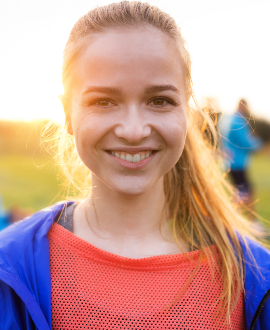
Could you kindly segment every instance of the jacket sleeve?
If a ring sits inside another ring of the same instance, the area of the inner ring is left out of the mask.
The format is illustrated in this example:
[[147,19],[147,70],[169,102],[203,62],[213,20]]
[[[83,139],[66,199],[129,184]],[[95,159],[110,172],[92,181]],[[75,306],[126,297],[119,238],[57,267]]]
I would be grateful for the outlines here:
[[32,330],[36,329],[36,328],[30,316],[24,303],[23,302],[10,286],[0,280],[0,329],[11,330],[21,330],[23,329],[28,330]]

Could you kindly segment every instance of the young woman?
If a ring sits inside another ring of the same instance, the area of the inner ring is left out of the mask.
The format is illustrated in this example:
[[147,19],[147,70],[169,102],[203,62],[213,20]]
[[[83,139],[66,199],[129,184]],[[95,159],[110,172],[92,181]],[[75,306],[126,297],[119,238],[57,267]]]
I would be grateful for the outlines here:
[[212,157],[213,148],[208,145],[204,127],[211,129],[212,125],[206,114],[191,106],[193,97],[190,70],[190,59],[179,29],[172,18],[155,7],[139,2],[121,2],[92,10],[80,19],[73,28],[64,52],[63,76],[64,94],[62,99],[66,117],[66,127],[57,138],[59,163],[72,184],[88,196],[77,202],[64,202],[41,211],[0,233],[0,329],[248,329],[270,329],[269,313],[270,309],[270,254],[264,247],[244,236],[249,234],[248,226],[230,202],[228,189]]

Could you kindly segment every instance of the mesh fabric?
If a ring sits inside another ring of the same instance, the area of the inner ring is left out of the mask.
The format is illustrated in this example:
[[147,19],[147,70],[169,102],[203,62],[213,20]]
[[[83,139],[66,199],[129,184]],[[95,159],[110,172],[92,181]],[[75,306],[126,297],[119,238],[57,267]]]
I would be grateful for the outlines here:
[[245,329],[244,322],[243,295],[241,295],[236,307],[231,316],[231,327],[223,325],[224,319],[218,320],[213,316],[216,310],[218,298],[221,291],[221,281],[217,272],[213,281],[207,260],[203,260],[194,278],[185,292],[170,309],[166,314],[162,312],[177,296],[181,291],[195,266],[199,256],[199,251],[189,252],[190,261],[184,254],[164,255],[137,259],[133,259],[119,256],[100,249],[81,239],[59,225],[54,223],[48,235],[50,247],[52,320],[54,330],[65,329],[172,329]]

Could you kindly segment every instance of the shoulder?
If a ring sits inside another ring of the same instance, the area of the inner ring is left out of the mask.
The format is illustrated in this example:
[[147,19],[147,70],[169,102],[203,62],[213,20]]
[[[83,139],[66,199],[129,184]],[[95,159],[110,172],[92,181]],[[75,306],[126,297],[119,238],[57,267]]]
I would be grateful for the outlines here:
[[236,112],[236,113],[232,115],[231,124],[233,126],[241,126],[241,128],[247,125],[248,125],[247,119],[240,114],[241,113]]
[[253,259],[255,259],[257,265],[262,271],[265,270],[270,272],[270,250],[265,247],[259,243],[247,237],[245,237],[246,242],[248,247],[248,250],[242,240],[240,240],[240,243],[242,247],[245,259],[245,261],[250,267]]
[[269,290],[270,286],[270,251],[259,243],[245,236],[246,245],[242,238],[238,238],[242,247],[244,259],[245,269],[246,282],[255,281],[259,283],[259,285],[262,289],[262,291]]
[[27,248],[30,242],[38,240],[42,240],[47,234],[56,217],[60,215],[63,210],[70,202],[61,202],[38,212],[8,227],[0,232],[0,268],[8,269],[14,265],[18,259]]
[[254,241],[248,238],[245,238],[247,245],[247,247],[244,243],[243,239],[239,237],[239,240],[243,250],[245,275],[244,279],[245,295],[245,315],[247,324],[249,328],[256,322],[262,309],[263,313],[260,314],[260,319],[264,320],[266,318],[263,316],[270,307],[270,301],[265,299],[269,293],[270,287],[270,251],[257,242]]
[[24,315],[20,320],[21,324],[16,324],[16,328],[24,329],[29,328],[26,324],[30,319],[30,315],[36,326],[35,328],[47,330],[51,329],[51,317],[50,294],[51,290],[50,279],[50,271],[49,242],[47,234],[56,218],[58,218],[61,213],[69,203],[63,202],[40,211],[33,215],[7,228],[0,233],[0,309],[5,311],[5,315],[9,315],[9,319],[0,313],[0,329],[10,329],[14,327],[14,319],[19,315]]

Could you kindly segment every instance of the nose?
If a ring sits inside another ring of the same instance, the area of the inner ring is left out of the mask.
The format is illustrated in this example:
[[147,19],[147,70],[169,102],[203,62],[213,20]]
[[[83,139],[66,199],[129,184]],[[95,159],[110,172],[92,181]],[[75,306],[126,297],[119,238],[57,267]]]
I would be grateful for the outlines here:
[[151,132],[151,126],[147,122],[143,110],[138,106],[133,105],[124,109],[125,113],[119,123],[115,128],[115,135],[120,138],[127,140],[130,144],[134,144],[139,142],[146,137],[150,136]]

